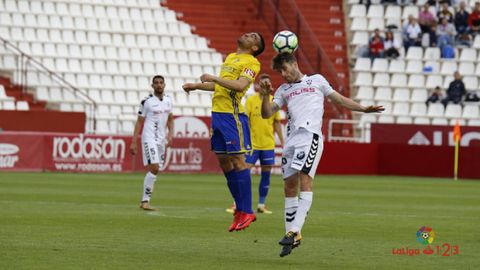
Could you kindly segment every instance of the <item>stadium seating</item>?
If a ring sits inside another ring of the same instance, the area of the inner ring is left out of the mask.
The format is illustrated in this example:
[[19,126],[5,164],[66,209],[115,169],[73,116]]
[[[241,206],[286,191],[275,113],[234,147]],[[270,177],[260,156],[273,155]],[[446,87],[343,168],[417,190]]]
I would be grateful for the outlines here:
[[[189,25],[177,20],[175,12],[161,6],[158,0],[112,1],[61,1],[29,1],[25,0],[13,1],[5,0],[0,9],[0,36],[18,46],[21,50],[37,59],[48,68],[64,77],[66,80],[86,93],[98,103],[96,116],[108,117],[109,122],[98,123],[99,133],[111,132],[131,134],[135,119],[123,119],[118,116],[128,112],[134,114],[141,99],[151,91],[150,82],[153,75],[160,74],[166,76],[166,92],[172,96],[177,107],[174,113],[184,115],[209,115],[210,110],[205,109],[211,104],[211,94],[206,92],[187,96],[180,87],[185,81],[197,81],[201,73],[218,73],[222,60],[222,55],[209,48],[207,40],[192,33]],[[35,70],[29,70],[28,81],[37,99],[59,103],[59,108],[63,111],[81,111],[85,109],[83,102],[67,89],[61,89]],[[14,56],[5,50],[0,50],[0,71],[15,72],[17,67]],[[6,108],[28,109],[24,103],[8,103]],[[0,90],[0,100],[9,99],[4,93]],[[113,125],[115,119],[120,122]]]
[[[461,105],[449,104],[446,108],[441,104],[432,104],[428,107],[425,103],[431,90],[438,86],[446,90],[453,79],[453,74],[456,70],[462,75],[464,83],[468,91],[476,91],[480,95],[478,90],[480,73],[480,65],[478,61],[480,54],[480,36],[476,35],[471,47],[462,46],[455,48],[455,57],[451,59],[442,59],[439,47],[410,47],[406,53],[402,47],[398,59],[377,58],[372,59],[362,56],[375,28],[379,28],[382,32],[387,31],[386,27],[393,24],[398,28],[393,30],[395,38],[402,41],[401,30],[403,22],[410,14],[418,18],[419,11],[424,1],[417,1],[417,5],[383,5],[378,1],[373,1],[368,10],[365,5],[358,4],[359,1],[349,0],[348,20],[350,20],[348,36],[352,47],[350,58],[352,62],[352,96],[363,105],[379,104],[386,106],[386,111],[378,117],[353,116],[359,121],[359,127],[367,127],[366,123],[380,123],[452,125],[459,119],[461,124],[478,126],[480,102],[465,102]],[[475,0],[467,3],[473,8]]]

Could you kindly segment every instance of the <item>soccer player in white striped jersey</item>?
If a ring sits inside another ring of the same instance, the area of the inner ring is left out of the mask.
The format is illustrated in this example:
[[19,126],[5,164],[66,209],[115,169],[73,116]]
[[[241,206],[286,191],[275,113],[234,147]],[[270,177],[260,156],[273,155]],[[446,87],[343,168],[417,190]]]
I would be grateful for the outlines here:
[[143,164],[149,168],[144,180],[143,196],[139,207],[144,210],[157,210],[150,205],[150,199],[154,189],[154,185],[158,173],[165,160],[166,147],[171,143],[173,131],[173,118],[172,111],[173,103],[171,97],[164,94],[165,82],[164,77],[160,75],[155,75],[152,80],[153,93],[142,100],[139,108],[137,121],[135,126],[130,151],[134,156],[137,152],[137,142],[139,133],[142,126],[143,128],[141,140],[142,144]]
[[268,97],[273,90],[271,83],[265,82],[259,84],[263,93],[262,106],[262,118],[269,118],[285,105],[288,110],[287,114],[288,122],[286,138],[282,156],[282,169],[284,181],[285,207],[285,226],[286,234],[278,243],[282,245],[281,258],[287,255],[300,244],[302,228],[312,203],[313,195],[312,188],[313,180],[323,149],[323,138],[321,130],[324,110],[324,98],[327,97],[336,103],[350,110],[367,113],[380,112],[384,110],[383,106],[371,106],[365,107],[333,90],[324,77],[318,74],[307,76],[300,72],[295,55],[287,53],[283,53],[273,57],[273,69],[280,73],[286,83],[282,84],[276,91],[271,103]]

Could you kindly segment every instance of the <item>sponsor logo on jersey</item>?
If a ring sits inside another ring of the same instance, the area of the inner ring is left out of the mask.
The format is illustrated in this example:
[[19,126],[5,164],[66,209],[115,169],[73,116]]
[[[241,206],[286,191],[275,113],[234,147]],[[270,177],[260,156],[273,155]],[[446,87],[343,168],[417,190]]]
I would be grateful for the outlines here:
[[304,159],[305,155],[305,153],[306,152],[302,151],[298,153],[296,157],[298,157],[296,158],[301,160]]
[[291,92],[292,93],[287,94],[285,98],[288,100],[293,97],[307,93],[312,93],[316,91],[316,88],[312,87],[304,87],[306,88],[301,88]]
[[255,77],[256,73],[252,70],[248,68],[245,68],[244,73],[245,74],[251,77]]

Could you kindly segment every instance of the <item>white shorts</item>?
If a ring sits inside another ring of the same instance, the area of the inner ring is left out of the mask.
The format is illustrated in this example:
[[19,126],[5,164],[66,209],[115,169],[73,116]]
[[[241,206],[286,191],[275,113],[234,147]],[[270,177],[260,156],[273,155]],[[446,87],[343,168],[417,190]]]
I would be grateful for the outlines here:
[[165,148],[166,150],[165,144],[160,144],[154,141],[142,141],[143,162],[144,166],[146,166],[150,164],[159,164],[160,167],[162,167],[165,161]]
[[282,171],[284,179],[298,172],[302,172],[309,175],[313,180],[323,151],[323,140],[322,136],[311,132],[303,128],[300,128],[292,133],[287,140],[283,149],[282,160]]

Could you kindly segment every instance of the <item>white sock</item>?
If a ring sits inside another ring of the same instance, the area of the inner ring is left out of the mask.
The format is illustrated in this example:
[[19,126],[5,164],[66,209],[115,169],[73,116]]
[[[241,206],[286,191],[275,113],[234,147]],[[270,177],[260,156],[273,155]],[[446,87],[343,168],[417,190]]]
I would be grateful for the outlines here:
[[311,206],[313,198],[313,192],[300,192],[300,194],[298,202],[298,209],[294,220],[292,226],[290,230],[294,232],[299,232],[301,231]]
[[295,220],[298,206],[299,205],[298,198],[299,197],[285,197],[285,210],[284,215],[285,221],[285,228],[286,232],[290,231],[294,220]]
[[148,172],[145,177],[144,180],[144,190],[143,195],[142,202],[149,202],[154,188],[154,183],[156,180],[156,175],[155,175],[150,172]]

